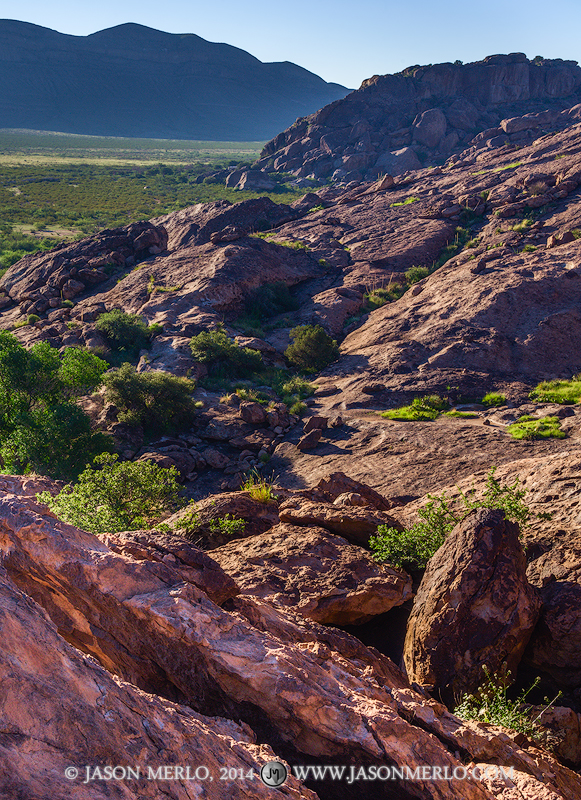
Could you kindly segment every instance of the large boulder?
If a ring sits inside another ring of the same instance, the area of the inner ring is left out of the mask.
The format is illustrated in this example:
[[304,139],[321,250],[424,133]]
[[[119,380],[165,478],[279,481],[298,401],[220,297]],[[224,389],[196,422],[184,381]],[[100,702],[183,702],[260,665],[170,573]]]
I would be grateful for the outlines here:
[[279,512],[280,521],[307,527],[321,527],[337,535],[342,536],[352,543],[367,546],[371,535],[376,533],[378,525],[385,525],[402,529],[397,520],[386,513],[367,507],[345,506],[336,506],[332,504],[313,501],[297,494],[282,502]]
[[444,136],[446,132],[447,122],[446,118],[442,110],[438,108],[433,108],[425,111],[419,116],[414,125],[413,136],[414,140],[421,144],[431,148],[437,147]]
[[281,523],[266,533],[241,541],[232,542],[212,551],[212,556],[227,574],[237,582],[242,592],[296,611],[308,618],[325,624],[342,625],[360,624],[404,602],[411,597],[411,579],[407,574],[375,562],[366,551],[321,528],[304,528]]
[[527,649],[526,660],[537,669],[549,673],[562,687],[573,688],[581,686],[581,534],[577,532],[531,563],[527,571],[528,580],[539,589],[542,600],[541,616]]
[[539,615],[540,599],[537,590],[527,582],[525,556],[519,540],[519,526],[506,520],[501,510],[477,509],[456,526],[429,562],[415,599],[407,630],[404,648],[404,661],[410,680],[430,687],[449,704],[465,693],[475,690],[483,680],[483,665],[493,674],[505,668],[513,672],[520,661]]
[[386,152],[379,157],[376,163],[376,167],[380,168],[391,175],[396,176],[408,171],[416,170],[421,168],[421,164],[414,150],[410,147],[406,147],[398,150]]

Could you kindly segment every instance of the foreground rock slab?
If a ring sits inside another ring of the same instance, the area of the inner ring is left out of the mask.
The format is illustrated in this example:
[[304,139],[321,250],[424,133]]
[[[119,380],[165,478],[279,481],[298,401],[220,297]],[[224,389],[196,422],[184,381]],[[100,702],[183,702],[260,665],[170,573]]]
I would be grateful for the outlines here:
[[504,519],[504,512],[478,508],[456,526],[429,562],[417,594],[409,621],[404,648],[404,660],[410,680],[431,687],[446,703],[452,703],[465,693],[476,690],[483,680],[483,665],[493,674],[505,667],[513,673],[523,654],[539,615],[540,599],[537,591],[527,583],[525,558],[519,539],[519,526]]
[[[113,552],[95,537],[57,521],[46,509],[29,498],[6,494],[0,497],[0,550],[6,574],[21,590],[41,604],[61,634],[83,651],[96,656],[107,670],[125,676],[131,673],[135,685],[153,687],[157,695],[179,697],[199,714],[216,717],[219,733],[224,718],[243,721],[290,763],[340,763],[362,765],[439,765],[452,771],[466,764],[514,766],[514,777],[496,785],[472,781],[443,782],[424,780],[376,784],[378,799],[490,800],[495,797],[577,799],[581,793],[581,779],[546,753],[500,729],[461,721],[440,704],[411,689],[405,677],[390,660],[344,632],[324,626],[245,595],[232,598],[221,608],[164,562],[140,561]],[[4,637],[1,657],[12,658],[12,670],[18,675],[20,652],[30,646],[21,626],[13,637]],[[17,679],[6,701],[13,715],[30,707],[28,685],[19,686]],[[323,786],[324,796],[336,800],[345,796],[341,787],[331,780]],[[51,720],[62,712],[61,693],[49,694]],[[52,644],[48,641],[41,651],[53,673]],[[18,737],[11,745],[26,756],[27,748]],[[95,747],[87,736],[85,747]]]
[[[188,708],[147,693],[114,677],[95,661],[65,642],[40,606],[16,588],[2,568],[0,572],[0,671],[2,678],[0,709],[2,736],[0,743],[0,796],[7,799],[26,798],[41,800],[70,797],[79,800],[158,798],[189,800],[194,797],[222,800],[226,796],[236,798],[270,798],[273,792],[259,780],[260,766],[277,757],[267,745],[256,745],[251,729],[226,719],[205,717]],[[183,766],[205,764],[214,781],[148,779],[149,769],[155,771],[161,766]],[[138,767],[141,778],[85,782],[87,765],[103,768],[109,764]],[[316,795],[292,778],[279,790],[284,798],[315,800]],[[223,767],[254,773],[254,780],[230,780]]]
[[337,625],[360,624],[404,602],[411,597],[411,578],[406,574],[376,563],[366,551],[321,528],[304,528],[281,523],[266,533],[229,544],[212,551],[212,556],[229,576],[237,582],[242,592],[294,610],[308,618],[321,623]]

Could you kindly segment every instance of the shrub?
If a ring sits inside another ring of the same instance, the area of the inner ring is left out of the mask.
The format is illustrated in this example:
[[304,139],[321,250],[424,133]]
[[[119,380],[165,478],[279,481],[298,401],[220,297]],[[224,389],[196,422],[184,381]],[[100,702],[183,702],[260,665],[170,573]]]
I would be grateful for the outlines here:
[[273,484],[264,477],[260,475],[257,471],[252,471],[247,477],[242,486],[242,490],[248,492],[251,498],[259,502],[264,503],[276,502],[278,498],[273,491]]
[[0,333],[0,454],[4,470],[19,473],[33,469],[53,477],[68,478],[75,477],[97,452],[110,447],[108,438],[91,430],[90,419],[72,400],[99,385],[107,364],[92,353],[78,348],[66,348],[62,354],[46,342],[37,343],[27,351],[10,332],[4,331]]
[[292,365],[301,370],[308,372],[315,372],[323,369],[339,357],[339,349],[336,341],[327,334],[321,326],[303,325],[291,329],[290,336],[293,341],[285,351],[284,355]]
[[490,392],[485,395],[482,399],[482,404],[488,407],[494,407],[503,406],[506,402],[506,397],[500,393]]
[[377,534],[370,538],[370,546],[375,559],[381,562],[387,562],[403,569],[424,569],[428,561],[441,545],[454,526],[459,522],[472,510],[479,507],[503,510],[507,518],[516,521],[522,526],[527,526],[530,513],[523,501],[526,490],[520,489],[518,478],[514,483],[502,486],[494,476],[496,467],[492,467],[488,474],[485,483],[485,491],[480,499],[475,499],[475,488],[465,494],[460,492],[459,508],[453,509],[445,492],[438,496],[428,495],[429,502],[417,512],[421,520],[410,528],[403,531],[384,525],[378,527]]
[[456,410],[449,411],[443,412],[443,416],[454,418],[462,418],[469,419],[478,417],[478,414],[471,412],[464,412]]
[[486,666],[482,666],[486,678],[475,694],[466,694],[460,699],[460,703],[453,709],[453,714],[465,720],[476,720],[480,722],[502,726],[523,734],[530,738],[538,740],[543,738],[543,733],[537,724],[538,720],[551,704],[560,697],[561,692],[533,719],[533,709],[525,705],[525,699],[540,681],[538,677],[527,690],[523,690],[514,701],[507,698],[507,686],[510,676],[510,671],[505,676],[497,674],[492,675]]
[[220,535],[227,536],[233,536],[243,534],[246,527],[246,521],[227,513],[224,517],[219,517],[211,520],[207,523],[202,523],[199,512],[194,508],[185,513],[175,524],[175,528],[182,532],[184,536],[191,539],[197,536],[202,535],[206,532],[214,536]]
[[54,499],[47,491],[36,496],[39,502],[46,503],[59,518],[80,528],[97,534],[149,527],[164,514],[179,507],[179,492],[178,473],[175,467],[166,469],[147,461],[118,463],[118,455],[103,453],[94,459],[95,468],[87,466],[74,485],[68,484]]
[[433,395],[420,398],[415,398],[410,405],[396,409],[386,411],[381,414],[382,417],[402,421],[431,421],[436,419],[441,411],[448,408],[448,403],[437,395]]
[[577,375],[572,380],[557,380],[541,382],[535,389],[530,392],[530,398],[541,402],[550,402],[564,404],[573,404],[581,401],[581,375]]
[[220,328],[214,331],[204,331],[191,339],[190,346],[194,358],[207,365],[211,376],[218,378],[236,378],[247,377],[251,374],[262,371],[264,367],[260,353],[251,349],[239,346],[229,338],[223,329]]
[[419,266],[413,266],[405,272],[406,281],[409,285],[413,285],[429,275],[429,271],[427,268]]
[[39,316],[35,314],[29,314],[27,318],[27,323],[28,325],[32,326],[41,319]]
[[546,438],[566,438],[566,432],[560,429],[560,421],[557,417],[551,416],[536,418],[529,416],[522,416],[514,423],[507,427],[507,431],[513,438],[521,440],[532,440]]
[[96,322],[96,327],[105,337],[112,350],[128,359],[136,359],[140,350],[148,346],[151,336],[160,332],[158,324],[151,330],[142,317],[136,314],[129,314],[118,309],[115,309],[100,315]]
[[146,432],[155,433],[168,431],[191,425],[195,410],[194,402],[191,395],[196,383],[186,378],[178,377],[164,371],[155,371],[138,373],[135,367],[125,362],[120,368],[112,370],[104,377],[107,401],[113,403],[119,411],[118,419],[131,425],[142,425]]

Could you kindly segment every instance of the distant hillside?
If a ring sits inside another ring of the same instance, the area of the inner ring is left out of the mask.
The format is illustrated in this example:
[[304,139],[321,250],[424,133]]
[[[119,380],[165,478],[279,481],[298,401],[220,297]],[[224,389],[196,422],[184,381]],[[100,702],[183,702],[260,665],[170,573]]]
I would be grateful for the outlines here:
[[211,43],[193,34],[169,34],[135,24],[124,24],[83,37],[67,35],[29,23],[0,19],[0,128],[21,128],[116,136],[243,141],[268,139],[300,118],[345,95],[349,90],[337,84],[327,83],[317,76],[290,62],[263,63],[245,51],[226,44]]
[[[385,173],[395,175],[432,164],[441,164],[452,154],[486,143],[492,148],[508,146],[518,147],[528,144],[556,124],[559,112],[581,103],[581,70],[576,62],[538,57],[530,61],[521,53],[491,55],[480,61],[464,65],[460,62],[410,67],[396,75],[372,76],[355,91],[291,126],[267,143],[257,164],[261,168],[295,173],[299,177],[351,181],[372,180]],[[509,118],[538,114],[512,124]]]

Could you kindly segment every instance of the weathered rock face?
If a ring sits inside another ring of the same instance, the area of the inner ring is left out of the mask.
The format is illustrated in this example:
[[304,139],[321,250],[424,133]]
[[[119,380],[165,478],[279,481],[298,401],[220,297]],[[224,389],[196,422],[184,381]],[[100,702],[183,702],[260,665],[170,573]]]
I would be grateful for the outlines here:
[[342,536],[354,544],[368,546],[369,536],[375,533],[378,525],[386,525],[401,528],[399,522],[385,512],[354,506],[347,507],[330,504],[318,503],[301,496],[293,496],[281,504],[279,511],[280,521],[306,527],[319,526],[337,535]]
[[556,60],[528,61],[523,54],[487,56],[483,61],[464,65],[452,63],[411,67],[396,75],[375,76],[364,82],[360,89],[297,122],[266,145],[256,166],[263,168],[290,171],[301,177],[335,178],[343,181],[371,179],[386,170],[393,175],[420,168],[419,154],[423,160],[444,156],[473,142],[498,146],[509,142],[519,144],[530,140],[531,134],[554,124],[561,110],[580,101],[581,70],[576,62]]
[[113,551],[128,556],[137,561],[147,561],[160,562],[169,566],[186,582],[191,583],[206,593],[211,600],[219,605],[238,594],[239,588],[233,579],[221,569],[218,563],[206,553],[180,537],[151,531],[131,531],[127,532],[104,534],[99,538]]
[[478,509],[457,525],[428,564],[417,594],[409,621],[404,648],[404,659],[409,679],[423,685],[428,685],[449,704],[465,693],[473,691],[483,682],[483,664],[493,674],[501,670],[503,664],[513,674],[521,658],[539,615],[540,603],[538,592],[526,581],[524,553],[518,539],[518,525],[505,520],[503,512]]
[[360,624],[404,602],[411,597],[411,580],[409,576],[386,565],[379,565],[363,550],[321,528],[304,528],[281,523],[267,532],[249,539],[228,544],[212,551],[212,556],[229,576],[235,580],[242,592],[282,607],[292,609],[306,617],[320,623],[336,625]]
[[[272,750],[251,744],[251,730],[221,717],[246,718],[299,763],[309,758],[359,764],[438,764],[451,770],[462,764],[453,753],[461,750],[471,763],[514,766],[512,782],[499,785],[471,782],[418,781],[378,785],[378,797],[490,800],[501,796],[515,783],[542,797],[545,785],[563,800],[573,800],[581,790],[579,778],[541,750],[521,748],[504,730],[458,721],[442,706],[413,691],[393,663],[346,634],[293,615],[287,615],[258,600],[242,596],[229,600],[231,611],[220,607],[166,564],[133,560],[130,556],[113,553],[96,538],[58,522],[32,500],[5,494],[0,501],[3,593],[7,585],[12,595],[0,620],[3,631],[2,658],[11,657],[9,674],[15,678],[2,714],[18,737],[1,745],[9,750],[10,776],[1,775],[9,789],[33,786],[43,800],[61,790],[62,774],[47,779],[42,764],[54,766],[55,745],[37,734],[36,726],[46,717],[57,742],[61,740],[62,768],[76,752],[88,763],[100,752],[104,761],[118,754],[120,761],[138,755],[149,762],[161,752],[174,759],[177,750],[194,758],[211,748],[218,763],[227,758],[222,749],[225,736],[234,751],[227,760],[242,760],[249,767],[273,758]],[[161,696],[179,688],[179,694],[197,711],[169,704],[110,678],[104,670],[65,643],[35,604],[13,588],[13,579],[45,608],[58,630],[116,672],[126,673],[131,657],[139,667],[132,672],[137,684],[149,683],[147,675],[157,673],[157,687]],[[32,737],[40,772],[23,767],[15,776],[14,765],[28,761],[30,751],[22,746],[22,735]],[[82,727],[69,724],[80,716],[103,733],[93,742]],[[290,797],[315,797],[291,779],[283,790]],[[50,686],[39,698],[33,719],[27,713],[29,694]],[[200,716],[199,706],[221,711],[218,720]],[[245,797],[263,796],[255,784],[241,787]],[[336,786],[330,781],[324,788],[338,798]],[[184,798],[177,783],[170,797]],[[144,718],[150,723],[142,745]],[[164,744],[159,744],[157,731],[164,730]],[[55,653],[63,666],[55,671]],[[91,797],[101,797],[91,786]]]
[[526,572],[530,582],[539,589],[542,600],[541,615],[530,642],[526,655],[527,662],[552,676],[559,685],[568,688],[577,688],[581,686],[581,534],[566,536],[549,551],[531,563]]
[[[262,784],[258,775],[263,764],[277,757],[267,745],[257,745],[251,728],[217,717],[205,717],[188,708],[144,692],[116,678],[93,659],[79,652],[62,638],[41,607],[15,587],[4,569],[0,569],[0,670],[3,678],[0,705],[3,733],[0,745],[0,792],[3,798],[29,797],[38,800],[73,796],[82,800],[160,798],[160,793],[173,800],[187,800],[200,785],[199,781],[170,780],[162,782],[148,779],[148,770],[167,765],[206,764],[215,779],[203,784],[204,795],[213,800],[222,800],[225,791],[234,798],[270,798],[272,790]],[[93,780],[86,784],[86,765],[103,768],[109,764],[139,768],[141,778],[109,781]],[[226,765],[245,771],[256,771],[254,781],[219,781],[220,768]],[[285,797],[314,800],[315,795],[291,777],[280,790]],[[65,769],[76,768],[78,778],[69,778]]]

